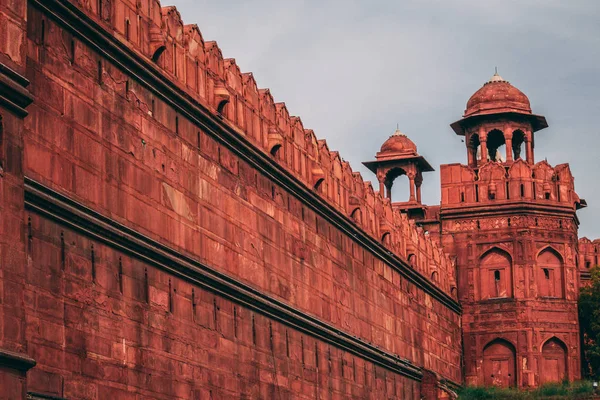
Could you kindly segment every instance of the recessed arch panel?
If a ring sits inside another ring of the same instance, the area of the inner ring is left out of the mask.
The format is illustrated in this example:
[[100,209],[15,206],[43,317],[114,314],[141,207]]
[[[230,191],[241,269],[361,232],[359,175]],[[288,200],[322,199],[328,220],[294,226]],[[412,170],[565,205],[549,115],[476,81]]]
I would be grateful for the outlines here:
[[506,340],[498,338],[492,341],[485,346],[483,353],[483,366],[484,382],[485,386],[511,387],[516,385],[516,355],[515,348],[511,343]]
[[541,365],[539,373],[540,380],[540,384],[563,381],[567,375],[567,346],[559,339],[553,336],[542,345],[542,356]]
[[548,246],[539,252],[536,261],[536,278],[539,297],[560,298],[564,298],[564,280],[563,276],[564,272],[562,255],[552,247]]
[[497,247],[494,247],[485,252],[480,259],[480,296],[482,300],[497,298],[509,298],[513,296],[512,285],[512,259],[509,253]]

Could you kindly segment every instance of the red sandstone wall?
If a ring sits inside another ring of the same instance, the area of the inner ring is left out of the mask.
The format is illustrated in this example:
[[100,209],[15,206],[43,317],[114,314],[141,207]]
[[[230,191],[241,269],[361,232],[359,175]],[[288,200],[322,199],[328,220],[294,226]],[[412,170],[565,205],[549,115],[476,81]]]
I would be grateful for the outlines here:
[[107,247],[83,237],[31,213],[31,238],[28,243],[28,288],[26,295],[28,352],[39,364],[28,373],[28,387],[30,391],[52,394],[71,399],[181,399],[258,398],[391,398],[418,398],[419,382],[394,374],[341,350],[268,319]]
[[[172,109],[131,76],[127,76],[31,5],[28,18],[27,75],[36,101],[29,108],[24,139],[24,175],[53,188],[107,216],[245,282],[374,345],[460,383],[460,316],[434,299],[303,204]],[[368,392],[375,398],[395,392],[407,399],[418,391],[414,383],[383,370],[260,316],[254,315],[255,338],[250,341],[253,314],[199,289],[196,314],[191,312],[191,286],[178,280],[167,275],[68,231],[64,231],[66,258],[62,263],[59,248],[61,228],[31,213],[27,287],[27,340],[38,365],[31,373],[32,389],[77,398],[105,398],[109,392],[134,388],[145,395],[190,397],[197,390],[201,399],[209,390],[224,396],[246,388],[250,394],[281,390],[312,397],[315,391],[333,392],[340,396]],[[426,276],[435,271],[443,278],[436,284],[449,294],[455,278],[449,261],[422,231],[395,212],[357,174],[309,130],[304,130],[299,119],[289,116],[283,104],[274,104],[268,91],[258,90],[251,75],[241,74],[233,61],[223,60],[214,42],[204,43],[197,28],[182,25],[176,10],[150,2],[151,10],[124,2],[103,1],[101,22],[129,45],[150,56],[159,45],[167,44],[159,65],[196,100],[214,110],[219,101],[230,99],[223,113],[229,123],[266,153],[281,145],[275,159],[337,208],[377,239],[391,232],[387,247],[402,257],[416,254],[415,268]],[[147,269],[149,304],[144,304],[140,282]],[[123,294],[117,289],[119,257],[123,267]],[[92,243],[96,283],[90,281]],[[87,13],[95,16],[97,3],[91,2]],[[282,342],[286,331],[290,340],[284,352]],[[317,352],[321,368],[316,372]]]
[[[565,347],[565,357],[559,358],[561,371],[569,380],[580,379],[579,334],[577,319],[577,298],[579,279],[576,261],[578,223],[575,213],[575,205],[579,200],[574,190],[573,178],[566,163],[552,168],[545,160],[531,166],[521,159],[507,166],[497,163],[489,162],[476,169],[460,164],[442,165],[441,170],[442,198],[441,215],[442,242],[446,251],[457,257],[459,287],[458,291],[463,309],[463,332],[466,383],[476,385],[489,384],[491,378],[485,362],[492,362],[492,355],[486,357],[486,349],[493,353],[492,345],[498,341],[513,349],[509,363],[514,370],[510,383],[523,387],[541,385],[551,372],[544,362],[543,347],[549,341],[559,340]],[[544,276],[543,269],[548,266],[540,255],[544,251],[550,251],[561,263],[553,270],[552,281]],[[500,282],[495,282],[490,270],[502,270]],[[485,257],[494,253],[501,254],[495,261]],[[502,293],[490,294],[498,284]],[[547,294],[549,284],[556,290],[551,295]]]

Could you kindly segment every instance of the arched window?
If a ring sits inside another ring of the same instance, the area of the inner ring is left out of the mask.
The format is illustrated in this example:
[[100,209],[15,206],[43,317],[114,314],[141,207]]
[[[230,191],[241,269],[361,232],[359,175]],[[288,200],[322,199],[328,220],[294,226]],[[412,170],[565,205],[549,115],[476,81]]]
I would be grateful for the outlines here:
[[561,382],[567,375],[567,348],[563,342],[554,336],[543,344],[542,351],[542,358],[541,367],[539,373],[541,384],[553,382]]
[[523,149],[523,145],[525,137],[524,133],[520,130],[516,130],[513,132],[512,145],[512,149],[514,157],[514,160],[520,159],[522,154]]
[[484,254],[480,261],[481,291],[481,299],[484,300],[494,298],[508,298],[512,297],[512,266],[511,257],[504,251],[497,248],[494,248]]
[[540,297],[561,298],[563,297],[563,266],[562,259],[558,253],[551,248],[547,248],[540,253],[537,258],[537,273],[538,293]]
[[[387,190],[386,197],[392,200],[392,198],[397,201],[404,202],[409,200],[410,186],[410,182],[404,170],[400,168],[393,168],[387,172],[384,184]],[[394,188],[393,193],[393,198],[392,195],[392,188]]]
[[516,385],[515,373],[516,371],[516,364],[515,349],[513,345],[507,341],[502,339],[496,339],[486,345],[483,352],[483,364],[484,382],[485,386],[511,387]]
[[487,138],[487,142],[488,154],[489,160],[493,161],[504,162],[505,160],[505,140],[503,132],[495,129],[489,132]]
[[435,283],[438,283],[439,281],[439,275],[437,271],[433,271],[431,275],[431,281]]

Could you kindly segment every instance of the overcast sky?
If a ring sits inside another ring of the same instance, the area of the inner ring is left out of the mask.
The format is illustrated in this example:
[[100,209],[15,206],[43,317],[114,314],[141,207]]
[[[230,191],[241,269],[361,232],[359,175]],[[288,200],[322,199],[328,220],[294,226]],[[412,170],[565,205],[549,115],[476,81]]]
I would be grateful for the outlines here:
[[186,24],[197,23],[205,40],[217,40],[225,58],[235,58],[242,72],[253,72],[259,88],[270,88],[276,102],[285,102],[291,115],[300,116],[305,128],[314,129],[317,137],[326,139],[331,150],[335,150],[368,180],[375,181],[375,177],[360,163],[371,159],[399,124],[400,130],[411,138],[436,171],[424,174],[423,203],[440,204],[439,164],[466,162],[466,147],[448,125],[462,116],[467,100],[493,73],[496,65],[501,76],[528,95],[534,112],[546,116],[550,127],[536,134],[535,161],[546,159],[551,164],[570,163],[579,196],[587,200],[589,207],[579,212],[581,237],[600,238],[600,131],[597,120],[600,109],[600,0],[509,0],[317,1],[239,1],[163,0],[163,5],[176,4]]

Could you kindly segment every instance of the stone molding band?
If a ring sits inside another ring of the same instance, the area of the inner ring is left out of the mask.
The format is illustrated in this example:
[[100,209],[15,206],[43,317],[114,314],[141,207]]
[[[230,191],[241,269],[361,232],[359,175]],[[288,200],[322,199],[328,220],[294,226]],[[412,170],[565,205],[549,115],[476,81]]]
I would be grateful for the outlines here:
[[36,361],[32,358],[25,354],[11,351],[3,349],[0,349],[0,366],[3,367],[18,370],[16,371],[26,372],[32,368],[36,365]]
[[[192,258],[181,253],[90,209],[35,181],[25,177],[25,208],[81,234],[156,267],[166,272],[268,317],[292,328],[330,344],[390,371],[417,381],[421,380],[423,374],[421,368],[413,364],[345,332],[333,326],[267,295],[235,279],[216,271]],[[458,385],[453,382],[445,381],[453,385]]]
[[26,107],[33,102],[33,97],[26,88],[29,84],[29,81],[24,77],[4,64],[0,62],[0,106],[4,107],[22,118],[28,115]]
[[266,154],[257,148],[244,137],[166,77],[156,65],[117,39],[91,18],[67,0],[28,0],[33,5],[49,16],[96,52],[126,73],[133,77],[182,115],[265,176],[297,198],[304,204],[371,253],[397,271],[403,277],[431,296],[456,314],[461,314],[461,307],[458,301],[432,283],[425,277],[410,267],[406,261],[394,254],[374,238],[361,229],[348,217],[337,210]]

